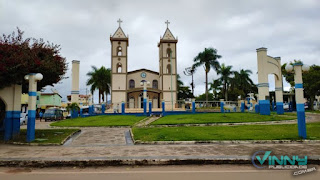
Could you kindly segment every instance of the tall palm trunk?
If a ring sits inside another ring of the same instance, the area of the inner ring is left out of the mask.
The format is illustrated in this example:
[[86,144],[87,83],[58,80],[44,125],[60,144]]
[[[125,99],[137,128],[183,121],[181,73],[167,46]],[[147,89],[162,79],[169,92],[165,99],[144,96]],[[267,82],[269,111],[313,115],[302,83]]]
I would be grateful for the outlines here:
[[208,72],[206,69],[206,84],[205,82],[206,88],[206,107],[208,107]]
[[228,83],[224,82],[224,91],[225,101],[228,101],[227,88],[227,84]]

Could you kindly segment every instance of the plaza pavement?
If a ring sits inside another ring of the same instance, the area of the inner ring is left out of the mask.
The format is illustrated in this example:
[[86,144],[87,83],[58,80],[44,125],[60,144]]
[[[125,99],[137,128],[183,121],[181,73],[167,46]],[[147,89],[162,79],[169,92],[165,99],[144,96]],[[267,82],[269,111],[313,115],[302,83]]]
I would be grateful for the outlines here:
[[[295,143],[275,144],[271,143],[263,144],[227,144],[206,144],[154,145],[134,145],[130,139],[129,128],[117,128],[93,127],[91,128],[81,128],[81,133],[74,136],[62,146],[32,146],[22,145],[0,144],[0,166],[12,165],[13,166],[57,166],[66,165],[64,166],[89,165],[93,166],[100,165],[144,165],[179,164],[251,164],[251,157],[253,153],[260,150],[271,151],[276,155],[308,155],[308,163],[319,164],[320,160],[320,143]],[[37,122],[36,128],[50,128],[50,122]],[[320,115],[314,115],[317,119]]]

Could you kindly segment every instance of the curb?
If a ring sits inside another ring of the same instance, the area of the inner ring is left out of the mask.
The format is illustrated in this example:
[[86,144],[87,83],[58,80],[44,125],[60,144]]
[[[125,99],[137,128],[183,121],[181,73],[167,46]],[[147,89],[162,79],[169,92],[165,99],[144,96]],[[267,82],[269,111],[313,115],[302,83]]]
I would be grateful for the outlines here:
[[[208,165],[213,164],[217,165],[222,164],[248,164],[246,165],[252,164],[251,158],[215,158],[211,159],[201,158],[194,159],[190,158],[183,158],[159,159],[145,158],[143,159],[95,159],[89,160],[91,159],[69,160],[0,160],[0,167],[38,167],[42,168],[47,167],[76,167],[74,166],[83,167],[90,167],[95,166],[93,167],[104,166],[131,166],[135,165],[144,166],[151,166],[174,165]],[[320,165],[320,161],[319,157],[314,159],[308,159],[308,165]]]
[[295,143],[300,144],[316,144],[320,143],[320,140],[243,140],[221,141],[145,141],[135,140],[133,135],[131,131],[130,130],[133,140],[134,144],[139,145],[182,145],[201,144],[291,144]]

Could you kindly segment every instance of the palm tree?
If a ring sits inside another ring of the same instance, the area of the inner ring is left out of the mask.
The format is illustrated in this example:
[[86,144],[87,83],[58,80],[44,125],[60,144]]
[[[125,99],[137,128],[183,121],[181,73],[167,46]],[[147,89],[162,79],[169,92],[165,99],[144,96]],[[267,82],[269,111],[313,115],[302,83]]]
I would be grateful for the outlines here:
[[206,99],[206,105],[208,105],[208,74],[212,68],[217,71],[219,69],[220,65],[218,61],[218,59],[222,57],[222,56],[217,54],[217,50],[213,48],[205,48],[204,51],[199,53],[194,59],[194,63],[192,67],[195,71],[196,68],[201,66],[204,65],[206,77],[206,83],[205,81],[206,89],[205,87]]
[[235,72],[235,78],[237,82],[237,88],[243,91],[245,95],[250,92],[253,91],[255,86],[253,82],[250,78],[250,74],[252,74],[252,71],[247,69],[246,70],[242,69],[238,72]]
[[111,75],[111,70],[108,68],[107,70],[106,68],[102,66],[102,67],[98,69],[94,66],[92,66],[92,71],[88,72],[87,75],[89,78],[87,82],[87,85],[91,85],[90,91],[93,96],[94,91],[97,90],[99,91],[99,105],[101,102],[101,98],[104,103],[105,96],[106,94],[106,102],[107,100],[107,95],[110,94]]
[[221,75],[219,79],[223,86],[222,91],[222,92],[224,95],[225,100],[228,101],[228,90],[230,83],[231,79],[231,75],[235,74],[233,73],[235,72],[231,70],[232,68],[232,66],[225,66],[225,65],[223,62],[221,66],[217,71],[217,74],[220,75]]

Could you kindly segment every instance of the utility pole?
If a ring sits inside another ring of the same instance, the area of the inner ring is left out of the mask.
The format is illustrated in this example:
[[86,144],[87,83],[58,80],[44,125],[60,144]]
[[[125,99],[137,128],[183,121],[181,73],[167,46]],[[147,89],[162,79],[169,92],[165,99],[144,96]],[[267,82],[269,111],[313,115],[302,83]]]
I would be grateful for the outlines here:
[[193,75],[195,71],[194,67],[192,66],[193,67],[189,67],[185,68],[185,71],[183,71],[186,76],[191,76],[192,77],[192,81],[190,85],[191,85],[192,90],[192,94],[194,97],[194,89],[195,85],[194,84]]

